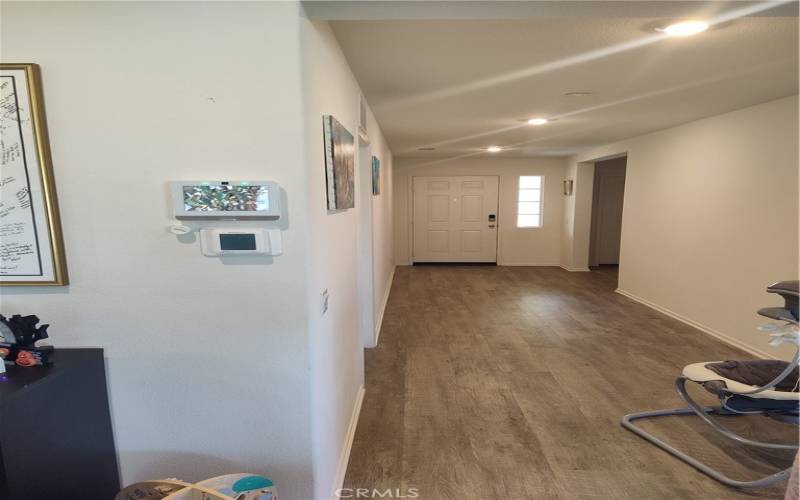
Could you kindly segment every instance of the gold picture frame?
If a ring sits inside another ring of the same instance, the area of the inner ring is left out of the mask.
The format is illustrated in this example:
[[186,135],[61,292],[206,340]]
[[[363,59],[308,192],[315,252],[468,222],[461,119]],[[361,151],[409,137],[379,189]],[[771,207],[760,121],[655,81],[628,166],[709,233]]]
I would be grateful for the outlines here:
[[62,286],[68,284],[68,275],[47,130],[39,65],[27,64],[0,64],[0,131],[3,135],[3,149],[0,153],[3,177],[0,181],[0,286]]

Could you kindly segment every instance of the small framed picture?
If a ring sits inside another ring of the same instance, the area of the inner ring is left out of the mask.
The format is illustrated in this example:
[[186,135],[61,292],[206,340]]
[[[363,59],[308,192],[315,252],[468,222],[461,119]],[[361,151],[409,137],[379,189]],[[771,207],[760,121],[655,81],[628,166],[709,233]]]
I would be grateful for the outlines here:
[[372,155],[372,195],[381,195],[381,181],[380,160],[376,157]]

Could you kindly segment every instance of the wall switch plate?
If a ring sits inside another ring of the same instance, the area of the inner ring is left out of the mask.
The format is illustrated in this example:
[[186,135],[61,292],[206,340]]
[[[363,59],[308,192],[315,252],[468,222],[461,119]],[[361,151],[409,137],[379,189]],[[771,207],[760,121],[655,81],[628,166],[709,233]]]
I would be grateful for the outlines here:
[[329,305],[329,296],[328,289],[326,289],[322,292],[321,297],[321,315],[325,315],[328,309]]

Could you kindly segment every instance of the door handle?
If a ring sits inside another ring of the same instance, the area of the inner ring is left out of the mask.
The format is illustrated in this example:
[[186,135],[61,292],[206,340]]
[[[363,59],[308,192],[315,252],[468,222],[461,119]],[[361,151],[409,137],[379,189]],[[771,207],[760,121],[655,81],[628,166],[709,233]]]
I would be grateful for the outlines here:
[[488,225],[489,228],[495,228],[495,225],[493,224]]

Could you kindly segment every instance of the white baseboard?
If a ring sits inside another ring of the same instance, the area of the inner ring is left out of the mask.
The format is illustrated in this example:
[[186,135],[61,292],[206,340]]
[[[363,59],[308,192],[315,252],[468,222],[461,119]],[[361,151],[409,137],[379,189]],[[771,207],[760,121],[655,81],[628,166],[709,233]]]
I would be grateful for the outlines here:
[[560,267],[560,263],[546,262],[501,262],[503,263],[498,262],[498,266],[507,266],[512,267],[516,266],[535,267]]
[[773,356],[768,354],[726,334],[709,327],[642,298],[624,290],[617,288],[615,292],[628,298],[684,323],[724,342],[730,345],[762,359],[777,359]]
[[391,272],[380,309],[378,318],[375,324],[374,341],[373,347],[377,346],[384,316],[390,294],[395,273],[396,267],[394,267]]
[[562,265],[558,266],[570,272],[591,272],[591,270],[587,267],[581,267],[575,268],[569,267]]
[[330,497],[333,500],[339,500],[339,497],[335,493],[343,487],[351,450],[356,430],[365,393],[364,385],[362,384],[359,388],[355,401],[353,409],[348,426],[344,445],[341,451],[336,474]]

